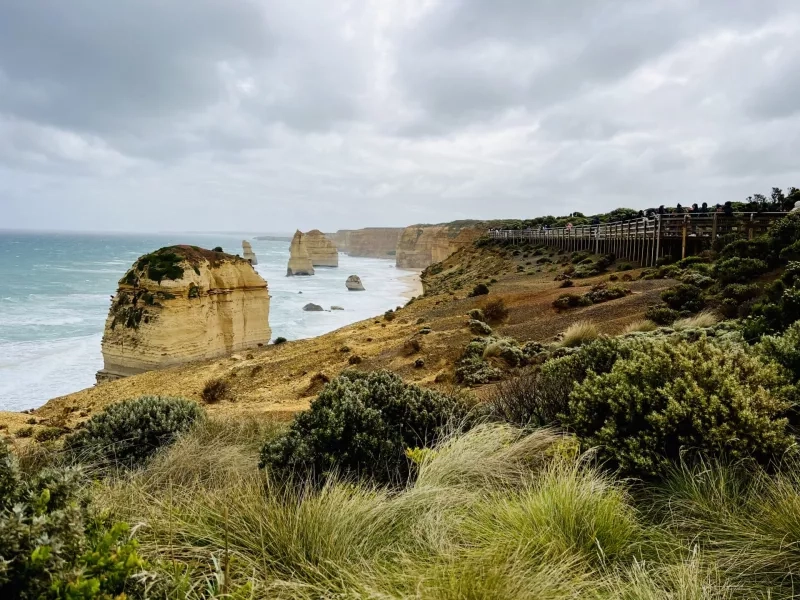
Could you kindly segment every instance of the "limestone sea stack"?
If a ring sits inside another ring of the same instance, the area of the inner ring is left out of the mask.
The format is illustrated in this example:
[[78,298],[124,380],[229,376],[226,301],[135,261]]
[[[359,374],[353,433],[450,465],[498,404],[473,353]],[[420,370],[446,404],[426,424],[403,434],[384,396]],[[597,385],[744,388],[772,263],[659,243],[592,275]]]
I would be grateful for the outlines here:
[[249,261],[251,265],[257,265],[258,261],[256,256],[252,249],[251,243],[246,240],[242,241],[243,254],[243,258],[248,261]]
[[105,325],[102,346],[104,366],[96,375],[98,383],[202,359],[214,358],[269,343],[271,332],[268,321],[270,300],[267,283],[244,258],[194,247],[181,245],[163,248],[138,259],[119,282]]
[[346,281],[346,286],[349,291],[365,291],[362,281],[358,275],[350,275]]
[[307,248],[305,235],[301,231],[297,230],[292,240],[290,247],[290,256],[287,269],[287,276],[307,276],[314,275],[315,271]]
[[319,230],[315,229],[305,233],[305,242],[313,267],[338,267],[339,261],[337,246]]

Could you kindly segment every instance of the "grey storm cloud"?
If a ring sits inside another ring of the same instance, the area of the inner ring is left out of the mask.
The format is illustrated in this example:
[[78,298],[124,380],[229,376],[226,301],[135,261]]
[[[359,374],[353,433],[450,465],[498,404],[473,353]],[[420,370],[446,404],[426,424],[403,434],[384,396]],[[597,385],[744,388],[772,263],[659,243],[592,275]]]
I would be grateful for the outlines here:
[[694,200],[715,202],[800,183],[796,157],[800,148],[800,7],[792,0],[572,0],[349,0],[114,0],[0,2],[0,227],[147,230],[156,211],[175,228],[271,231],[437,222],[463,218],[520,217],[575,210],[595,212],[622,206],[641,207]]

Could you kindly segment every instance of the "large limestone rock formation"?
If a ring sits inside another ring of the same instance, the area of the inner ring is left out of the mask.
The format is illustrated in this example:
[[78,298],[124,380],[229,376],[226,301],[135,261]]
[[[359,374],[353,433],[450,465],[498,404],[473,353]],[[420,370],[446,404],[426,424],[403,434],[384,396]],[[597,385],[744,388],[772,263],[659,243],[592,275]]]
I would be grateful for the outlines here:
[[102,344],[104,368],[96,374],[98,383],[196,360],[212,358],[269,343],[271,333],[268,321],[270,300],[267,283],[246,260],[225,253],[206,250],[193,246],[171,246],[139,258],[119,282],[105,326]]
[[251,265],[257,265],[258,261],[256,256],[252,249],[251,243],[246,240],[242,240],[243,254],[243,258],[248,261],[249,261]]
[[367,228],[347,232],[347,252],[350,256],[359,257],[386,258],[393,258],[395,255],[397,243],[403,230],[402,228]]
[[337,246],[320,231],[315,229],[310,231],[305,234],[305,242],[313,267],[338,267],[339,260]]
[[287,269],[287,276],[307,276],[314,275],[315,271],[307,248],[305,235],[297,229],[290,246],[290,256]]
[[336,247],[338,251],[342,252],[349,253],[349,247],[348,240],[351,230],[339,230],[334,233],[327,233],[323,234],[329,239],[332,240]]
[[396,264],[398,268],[420,269],[444,260],[459,249],[472,243],[485,232],[485,227],[479,224],[471,223],[467,225],[456,224],[442,225],[419,225],[406,227],[399,239],[396,250]]
[[346,281],[346,288],[350,291],[365,291],[362,281],[358,275],[350,275]]

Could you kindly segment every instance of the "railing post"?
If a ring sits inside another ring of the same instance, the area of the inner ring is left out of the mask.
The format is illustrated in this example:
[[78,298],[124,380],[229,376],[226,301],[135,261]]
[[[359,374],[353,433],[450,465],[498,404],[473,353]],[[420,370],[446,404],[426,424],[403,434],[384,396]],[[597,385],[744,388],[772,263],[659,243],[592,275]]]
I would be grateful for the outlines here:
[[754,213],[751,213],[750,217],[748,235],[748,239],[752,241],[754,234]]
[[655,252],[652,264],[654,267],[657,262],[660,250],[661,232],[661,217],[659,214],[656,218],[656,222],[654,228],[653,227],[655,242],[655,246],[654,248]]
[[686,247],[688,226],[688,222],[690,218],[688,215],[684,215],[682,226],[682,259],[686,257]]
[[718,213],[714,212],[712,220],[712,228],[711,237],[712,245],[715,240],[716,240],[718,223],[717,221]]

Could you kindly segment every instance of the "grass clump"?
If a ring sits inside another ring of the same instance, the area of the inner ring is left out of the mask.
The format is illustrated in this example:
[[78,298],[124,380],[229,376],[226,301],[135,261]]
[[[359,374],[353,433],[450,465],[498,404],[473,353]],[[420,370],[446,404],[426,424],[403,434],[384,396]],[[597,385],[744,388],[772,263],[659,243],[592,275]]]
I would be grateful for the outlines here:
[[79,460],[104,465],[131,467],[140,466],[160,448],[170,444],[204,417],[203,410],[194,402],[185,399],[154,396],[143,396],[111,405],[101,412],[95,415],[78,430],[65,438],[65,449]]
[[627,334],[641,332],[649,332],[654,331],[659,327],[656,323],[648,319],[641,319],[628,324],[623,330],[622,334]]
[[677,320],[671,326],[677,331],[684,331],[690,329],[707,328],[717,324],[720,320],[719,315],[712,311],[703,311],[693,316]]
[[584,320],[571,324],[563,333],[559,345],[566,348],[571,348],[579,346],[595,340],[599,337],[599,331],[594,323]]
[[324,479],[334,470],[348,476],[362,477],[387,482],[397,478],[404,479],[409,473],[404,448],[430,445],[440,437],[443,428],[451,419],[465,416],[467,408],[460,400],[404,383],[399,377],[387,371],[369,373],[347,372],[324,387],[309,409],[296,417],[286,436],[265,445],[261,455],[261,467],[267,467],[272,473],[285,477],[293,474]]

